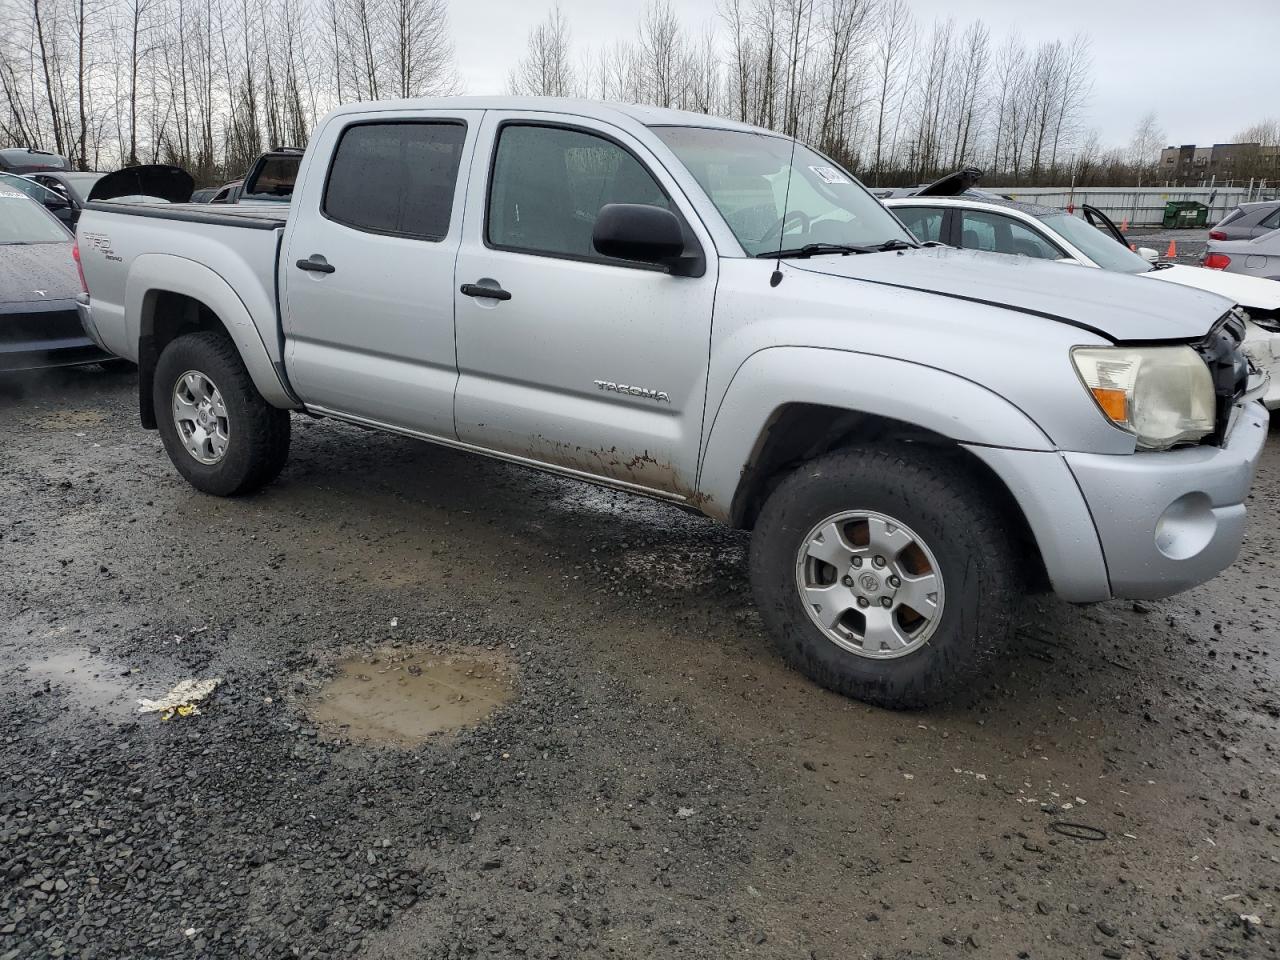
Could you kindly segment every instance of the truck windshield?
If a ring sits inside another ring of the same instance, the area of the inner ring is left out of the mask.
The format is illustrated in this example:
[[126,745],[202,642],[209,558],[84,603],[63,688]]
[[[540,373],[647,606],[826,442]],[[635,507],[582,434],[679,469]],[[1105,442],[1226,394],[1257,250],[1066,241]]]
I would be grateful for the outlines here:
[[[699,182],[749,256],[759,256],[816,245],[877,246],[895,240],[915,247],[915,241],[876,199],[832,161],[800,144],[796,144],[792,163],[792,142],[782,137],[741,131],[661,125],[653,129]],[[788,198],[788,174],[791,180]]]
[[24,194],[0,186],[0,244],[26,244],[70,241],[70,237],[60,223],[39,204]]

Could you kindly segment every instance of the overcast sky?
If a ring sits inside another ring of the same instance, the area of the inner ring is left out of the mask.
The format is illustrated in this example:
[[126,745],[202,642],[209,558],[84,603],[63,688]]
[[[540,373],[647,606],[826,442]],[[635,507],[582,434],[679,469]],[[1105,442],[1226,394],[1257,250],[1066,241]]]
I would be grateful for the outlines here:
[[[1229,140],[1239,130],[1269,115],[1280,115],[1280,0],[1236,0],[1229,4],[1207,4],[1202,0],[977,0],[963,6],[951,0],[911,0],[915,16],[926,28],[937,17],[955,16],[960,25],[980,17],[990,26],[994,47],[1008,32],[1017,31],[1029,43],[1087,32],[1092,40],[1094,86],[1086,117],[1108,146],[1127,143],[1139,118],[1148,110],[1156,111],[1169,143],[1209,143]],[[524,53],[528,31],[547,14],[551,0],[454,0],[451,15],[459,71],[468,94],[505,93],[509,69]],[[645,0],[559,0],[572,28],[575,56],[621,37],[635,40],[637,20]],[[714,23],[720,36],[726,35],[716,13],[716,0],[672,0],[686,28],[696,32],[705,24]]]

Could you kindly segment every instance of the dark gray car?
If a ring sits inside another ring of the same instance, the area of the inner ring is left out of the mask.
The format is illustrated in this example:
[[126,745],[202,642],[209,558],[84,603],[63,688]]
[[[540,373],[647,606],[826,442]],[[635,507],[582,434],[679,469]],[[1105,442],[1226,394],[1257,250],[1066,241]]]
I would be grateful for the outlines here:
[[6,371],[102,361],[106,356],[85,334],[77,301],[83,288],[73,250],[73,238],[64,226],[40,204],[22,193],[0,185],[0,371]]
[[1280,200],[1246,203],[1239,205],[1211,229],[1209,236],[1211,240],[1249,240],[1263,235],[1280,227]]

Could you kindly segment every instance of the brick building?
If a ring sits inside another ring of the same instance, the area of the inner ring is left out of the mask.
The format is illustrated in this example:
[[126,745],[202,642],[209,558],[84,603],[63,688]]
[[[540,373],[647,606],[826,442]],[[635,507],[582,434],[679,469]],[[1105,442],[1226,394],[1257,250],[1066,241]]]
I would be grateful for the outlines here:
[[1159,167],[1160,179],[1183,185],[1193,185],[1212,179],[1216,182],[1254,178],[1280,178],[1280,146],[1263,146],[1257,143],[1221,143],[1208,147],[1200,147],[1193,144],[1167,147],[1161,152]]

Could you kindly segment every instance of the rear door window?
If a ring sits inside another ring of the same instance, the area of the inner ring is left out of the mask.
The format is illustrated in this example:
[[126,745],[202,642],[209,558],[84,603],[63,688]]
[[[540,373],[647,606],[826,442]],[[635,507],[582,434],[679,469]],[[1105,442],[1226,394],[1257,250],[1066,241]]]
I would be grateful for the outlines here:
[[1280,227],[1280,208],[1278,208],[1260,222],[1260,226],[1267,230],[1271,230]]
[[359,123],[345,130],[336,149],[326,185],[322,211],[330,219],[359,230],[429,240],[442,240],[448,232],[466,127],[460,121]]
[[1040,233],[1010,217],[981,211],[965,210],[962,215],[962,227],[961,244],[962,248],[1025,256],[1038,259],[1058,259],[1065,256],[1064,252],[1051,243]]
[[895,207],[894,212],[920,242],[934,241],[945,242],[942,234],[945,211],[939,208],[912,206],[906,207]]

